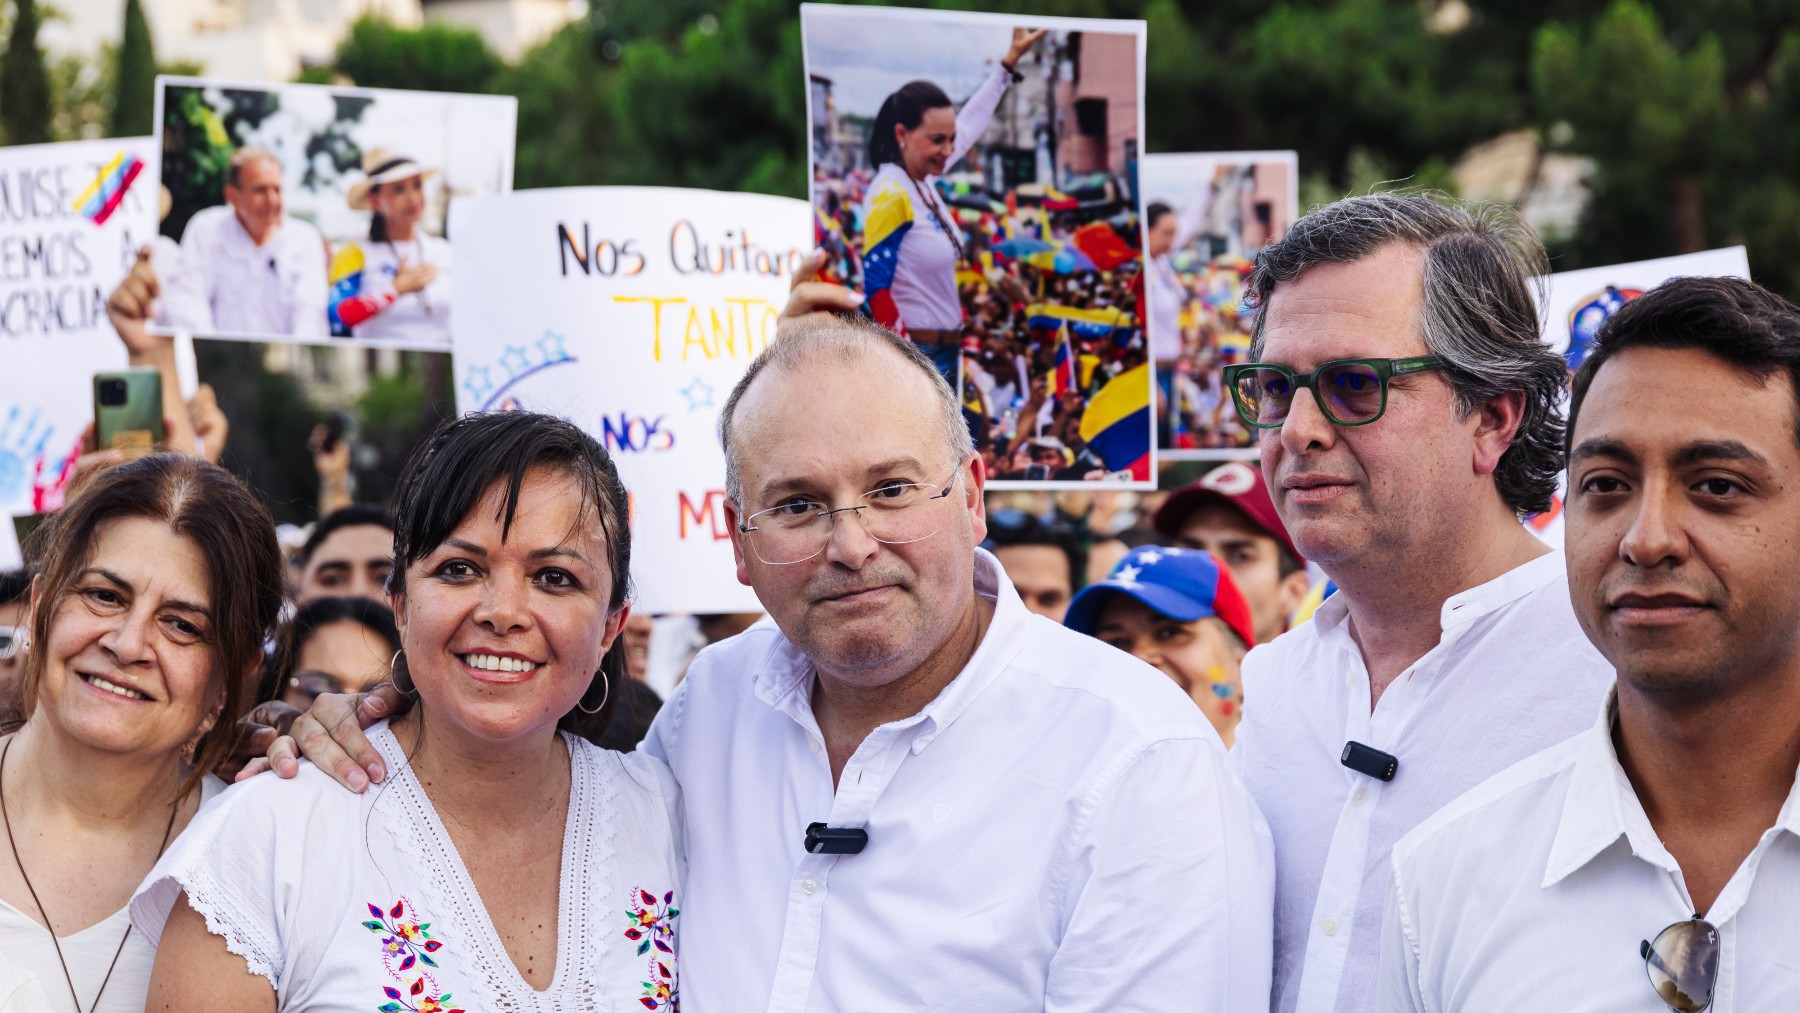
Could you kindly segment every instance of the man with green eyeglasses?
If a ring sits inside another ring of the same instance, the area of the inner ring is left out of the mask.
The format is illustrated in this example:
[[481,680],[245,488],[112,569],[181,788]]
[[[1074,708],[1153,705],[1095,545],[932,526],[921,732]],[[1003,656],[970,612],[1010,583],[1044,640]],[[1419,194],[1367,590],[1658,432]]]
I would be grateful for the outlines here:
[[1251,362],[1227,368],[1225,378],[1241,419],[1258,433],[1264,477],[1294,545],[1339,587],[1309,622],[1248,654],[1242,670],[1245,704],[1234,757],[1274,836],[1278,864],[1273,1007],[1278,1013],[1375,1010],[1388,854],[1397,839],[1445,804],[1501,769],[1590,725],[1612,673],[1576,624],[1562,558],[1531,535],[1518,518],[1546,507],[1563,464],[1561,402],[1566,374],[1562,360],[1541,343],[1530,279],[1546,270],[1542,248],[1526,229],[1487,211],[1413,194],[1384,193],[1343,200],[1314,210],[1259,256],[1246,287],[1258,306]]

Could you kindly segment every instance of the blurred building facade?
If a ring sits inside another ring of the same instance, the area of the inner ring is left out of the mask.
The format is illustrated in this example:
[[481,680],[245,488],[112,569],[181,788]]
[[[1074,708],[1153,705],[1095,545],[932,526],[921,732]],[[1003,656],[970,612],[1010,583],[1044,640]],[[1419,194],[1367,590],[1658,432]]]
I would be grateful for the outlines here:
[[[366,14],[381,18],[403,27],[417,27],[429,18],[473,29],[502,57],[513,59],[586,11],[586,0],[146,0],[144,6],[159,62],[196,62],[208,76],[247,82],[291,82],[304,67],[328,64],[352,23]],[[57,0],[60,16],[46,21],[39,40],[48,52],[92,56],[105,44],[117,44],[122,30],[124,0]]]

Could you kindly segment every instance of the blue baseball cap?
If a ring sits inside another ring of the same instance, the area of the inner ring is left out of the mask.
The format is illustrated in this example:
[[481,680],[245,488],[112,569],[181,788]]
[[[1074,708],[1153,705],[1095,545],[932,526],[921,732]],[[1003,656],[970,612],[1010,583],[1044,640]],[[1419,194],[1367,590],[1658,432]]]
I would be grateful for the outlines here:
[[1072,600],[1066,614],[1065,626],[1091,636],[1109,594],[1126,594],[1159,613],[1184,623],[1215,616],[1236,632],[1246,645],[1256,644],[1249,606],[1228,572],[1211,554],[1203,550],[1174,547],[1143,546],[1132,550],[1114,568],[1107,578],[1082,589]]

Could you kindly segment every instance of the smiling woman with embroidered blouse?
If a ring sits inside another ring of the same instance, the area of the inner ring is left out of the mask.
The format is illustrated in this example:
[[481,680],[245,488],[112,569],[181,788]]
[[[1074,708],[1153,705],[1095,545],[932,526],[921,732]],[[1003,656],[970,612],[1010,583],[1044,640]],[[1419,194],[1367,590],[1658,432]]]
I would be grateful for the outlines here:
[[377,790],[355,795],[309,765],[292,781],[260,775],[228,791],[154,870],[132,905],[133,924],[161,942],[146,1008],[156,1010],[560,1011],[600,1007],[661,1009],[674,1006],[677,903],[676,788],[664,764],[640,752],[621,756],[558,730],[580,714],[603,716],[625,671],[622,641],[630,544],[625,494],[612,462],[591,436],[552,416],[514,412],[455,419],[415,451],[396,494],[395,563],[389,591],[404,647],[393,663],[395,682],[417,702],[407,714],[369,733],[393,775]]

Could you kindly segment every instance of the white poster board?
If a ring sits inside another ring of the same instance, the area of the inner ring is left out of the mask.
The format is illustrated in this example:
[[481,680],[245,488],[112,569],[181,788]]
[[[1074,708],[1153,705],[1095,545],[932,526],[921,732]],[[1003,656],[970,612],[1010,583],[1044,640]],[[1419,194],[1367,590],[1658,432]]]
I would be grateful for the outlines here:
[[1746,250],[1741,246],[1676,256],[1558,273],[1546,276],[1543,297],[1544,341],[1561,354],[1569,356],[1572,332],[1580,337],[1570,367],[1578,366],[1585,344],[1603,321],[1629,300],[1670,279],[1681,277],[1750,277]]
[[154,145],[151,138],[128,138],[0,148],[0,359],[7,367],[0,371],[0,569],[20,564],[11,517],[60,507],[63,486],[79,450],[83,429],[92,418],[91,376],[95,371],[125,368],[128,356],[105,316],[105,299],[131,266],[136,249],[156,236],[158,203],[153,178]]
[[752,591],[737,582],[724,509],[724,461],[716,433],[720,407],[752,358],[772,339],[794,269],[809,249],[810,213],[806,202],[770,196],[650,187],[600,187],[538,190],[459,200],[450,209],[454,272],[462,279],[481,279],[463,289],[453,325],[455,384],[459,412],[528,408],[573,420],[606,445],[632,498],[636,606],[653,613],[761,611]]
[[[1600,325],[1627,302],[1671,279],[1682,277],[1736,277],[1750,280],[1746,249],[1740,246],[1711,251],[1558,273],[1542,277],[1540,314],[1543,320],[1543,340],[1566,359],[1572,372],[1582,362]],[[1564,472],[1550,510],[1527,518],[1526,525],[1548,543],[1560,549],[1563,544],[1563,516],[1566,476]]]

